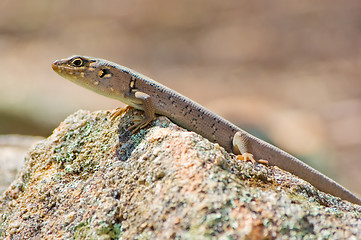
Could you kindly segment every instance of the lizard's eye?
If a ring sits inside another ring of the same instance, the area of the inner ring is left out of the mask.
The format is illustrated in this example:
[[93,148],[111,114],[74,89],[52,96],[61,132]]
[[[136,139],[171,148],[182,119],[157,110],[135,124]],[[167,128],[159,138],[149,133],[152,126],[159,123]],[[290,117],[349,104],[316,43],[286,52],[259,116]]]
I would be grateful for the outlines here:
[[72,60],[71,63],[72,65],[76,67],[80,67],[84,65],[84,63],[83,59],[79,58],[76,58]]

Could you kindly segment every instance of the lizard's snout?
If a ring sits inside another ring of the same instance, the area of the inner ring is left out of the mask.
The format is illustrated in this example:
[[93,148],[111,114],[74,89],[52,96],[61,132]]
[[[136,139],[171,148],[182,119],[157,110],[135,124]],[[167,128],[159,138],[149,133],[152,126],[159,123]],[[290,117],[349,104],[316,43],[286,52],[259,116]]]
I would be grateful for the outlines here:
[[54,61],[51,65],[53,70],[58,73],[62,72],[64,69],[64,62],[61,60],[58,60]]
[[51,65],[53,70],[56,71],[58,68],[58,61],[54,61]]

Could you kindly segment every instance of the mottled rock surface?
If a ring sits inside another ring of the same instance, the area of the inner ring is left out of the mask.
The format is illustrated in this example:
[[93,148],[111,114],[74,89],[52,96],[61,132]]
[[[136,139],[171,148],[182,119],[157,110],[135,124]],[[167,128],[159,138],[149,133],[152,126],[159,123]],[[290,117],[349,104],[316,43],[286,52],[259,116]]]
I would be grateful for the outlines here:
[[111,112],[103,111],[95,112],[79,111],[67,118],[53,133],[48,139],[44,140],[30,150],[25,160],[25,164],[17,178],[0,198],[0,233],[2,239],[28,239],[32,238],[67,239],[275,239],[327,239],[357,239],[361,234],[361,207],[347,202],[318,191],[308,183],[278,168],[236,160],[235,156],[226,152],[221,148],[198,135],[180,128],[164,117],[157,118],[150,127],[142,130],[133,135],[126,131],[140,112],[128,109],[123,116],[112,119]]

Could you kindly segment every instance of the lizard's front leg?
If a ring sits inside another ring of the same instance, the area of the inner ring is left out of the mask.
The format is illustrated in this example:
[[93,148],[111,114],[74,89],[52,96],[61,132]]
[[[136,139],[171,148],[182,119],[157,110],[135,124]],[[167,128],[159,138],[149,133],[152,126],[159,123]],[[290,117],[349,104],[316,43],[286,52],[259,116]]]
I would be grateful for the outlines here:
[[137,121],[134,125],[128,128],[128,131],[132,130],[132,134],[136,132],[140,129],[145,127],[155,118],[155,114],[154,107],[152,103],[151,98],[148,94],[142,92],[136,91],[135,90],[134,95],[136,101],[135,105],[141,106],[144,112],[144,116],[142,119],[138,119],[134,120]]

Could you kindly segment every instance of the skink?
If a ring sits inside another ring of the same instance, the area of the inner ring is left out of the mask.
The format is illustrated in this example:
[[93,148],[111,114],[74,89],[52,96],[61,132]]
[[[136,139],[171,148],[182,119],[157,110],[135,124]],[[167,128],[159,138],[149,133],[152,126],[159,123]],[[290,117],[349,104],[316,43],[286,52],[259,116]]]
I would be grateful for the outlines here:
[[264,141],[259,139],[186,97],[175,91],[135,71],[128,68],[102,59],[83,56],[72,56],[72,57],[56,61],[52,65],[53,70],[65,78],[75,83],[105,96],[119,100],[133,107],[144,111],[144,118],[132,126],[133,132],[148,125],[154,119],[156,114],[167,116],[170,119],[177,124],[191,131],[193,131],[212,141],[217,143],[228,151],[237,154],[252,154],[255,159],[266,159],[270,165],[276,165],[282,169],[290,172],[309,182],[321,191],[331,194],[347,201],[361,205],[361,199],[339,184],[286,152]]

